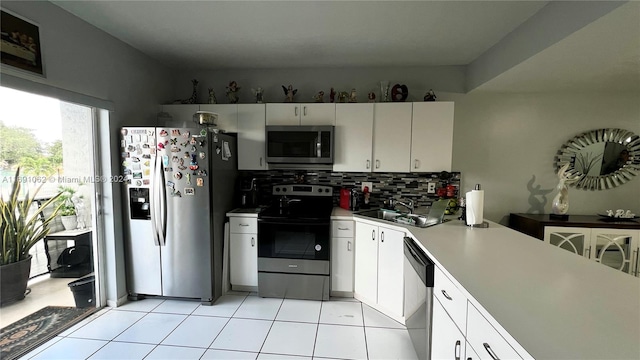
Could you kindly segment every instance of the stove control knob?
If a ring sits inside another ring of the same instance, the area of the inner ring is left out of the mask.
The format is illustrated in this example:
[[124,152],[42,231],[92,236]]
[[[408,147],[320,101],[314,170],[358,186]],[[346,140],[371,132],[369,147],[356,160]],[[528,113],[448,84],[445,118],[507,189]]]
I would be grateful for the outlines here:
[[276,187],[275,190],[276,192],[280,192],[280,188]]
[[316,251],[320,251],[322,248],[322,246],[318,244],[317,245],[316,243],[315,248]]
[[286,192],[287,190],[287,188],[285,187],[281,189],[283,190],[281,191]]
[[318,190],[319,193],[322,193],[323,190],[320,188]]

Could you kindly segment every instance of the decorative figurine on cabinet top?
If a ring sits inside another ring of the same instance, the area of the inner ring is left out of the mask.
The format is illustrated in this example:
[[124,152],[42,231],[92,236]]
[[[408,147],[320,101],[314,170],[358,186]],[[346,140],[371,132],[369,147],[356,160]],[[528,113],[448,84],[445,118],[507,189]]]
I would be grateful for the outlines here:
[[192,79],[192,94],[190,98],[182,100],[176,100],[172,103],[177,104],[195,104],[197,99],[197,87],[198,83],[199,83],[197,79]]
[[348,101],[350,103],[357,103],[357,97],[356,90],[355,88],[351,90]]
[[335,101],[336,92],[334,88],[332,87],[331,87],[329,96],[330,100],[330,103],[334,103]]
[[242,88],[237,85],[236,81],[231,81],[227,87],[227,91],[226,92],[229,103],[234,104],[238,103],[239,99],[238,94],[237,96],[237,91],[241,89]]
[[408,95],[408,87],[405,85],[395,84],[392,88],[392,101],[397,102],[403,102],[407,99]]
[[424,99],[424,101],[435,101],[436,99],[436,95],[432,89],[431,89],[425,94]]
[[217,104],[217,100],[213,88],[208,88],[209,97],[208,98],[208,104]]
[[345,91],[342,91],[338,93],[338,101],[336,102],[342,103],[346,103],[348,98],[349,98],[349,94]]
[[374,103],[376,102],[376,98],[375,91],[374,93],[373,91],[368,93],[368,102],[370,103]]
[[319,91],[313,98],[313,100],[317,103],[323,103],[324,101],[323,96],[324,98],[324,91]]
[[297,89],[293,89],[292,85],[291,84],[287,87],[286,88],[283,84],[282,87],[286,96],[285,101],[286,102],[293,102],[294,98],[294,96],[297,92]]
[[255,97],[256,103],[261,104],[263,103],[263,98],[264,90],[260,87],[256,88],[258,89],[251,89]]

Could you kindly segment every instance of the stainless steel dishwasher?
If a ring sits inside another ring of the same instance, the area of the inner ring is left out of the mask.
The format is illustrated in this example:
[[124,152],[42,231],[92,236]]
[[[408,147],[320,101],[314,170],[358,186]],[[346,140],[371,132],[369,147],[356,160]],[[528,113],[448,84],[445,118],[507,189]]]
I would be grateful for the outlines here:
[[405,260],[404,264],[405,280],[405,306],[406,326],[417,355],[420,360],[431,360],[431,341],[432,309],[434,278],[434,264],[412,238],[404,237],[404,250]]

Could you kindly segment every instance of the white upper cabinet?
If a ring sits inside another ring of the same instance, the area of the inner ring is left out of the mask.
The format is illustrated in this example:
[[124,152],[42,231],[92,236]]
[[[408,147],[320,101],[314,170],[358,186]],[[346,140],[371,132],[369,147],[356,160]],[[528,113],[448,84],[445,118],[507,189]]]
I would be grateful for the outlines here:
[[239,170],[266,170],[265,145],[265,104],[238,104],[238,118],[237,122],[238,128],[238,166]]
[[411,172],[430,172],[451,171],[453,138],[454,110],[454,102],[415,102],[413,106],[411,140]]
[[411,141],[412,103],[376,103],[374,114],[373,147],[373,172],[410,172]]
[[218,129],[225,132],[236,133],[238,132],[238,124],[237,120],[238,106],[237,104],[204,104],[200,106],[200,111],[210,111],[218,114],[218,119],[216,123]]
[[335,103],[285,103],[279,104],[266,104],[266,125],[335,125]]
[[357,172],[370,172],[372,164],[373,132],[374,108],[374,104],[370,103],[347,104],[337,103],[336,108],[335,146],[333,170],[346,172],[350,171]]

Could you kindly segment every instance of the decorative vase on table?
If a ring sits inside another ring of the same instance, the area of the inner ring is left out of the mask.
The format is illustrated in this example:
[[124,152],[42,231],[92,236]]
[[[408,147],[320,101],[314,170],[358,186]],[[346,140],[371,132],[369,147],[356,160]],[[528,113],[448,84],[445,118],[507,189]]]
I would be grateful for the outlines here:
[[78,227],[77,216],[75,215],[69,215],[67,216],[61,216],[61,220],[65,230],[73,230],[77,228]]
[[570,177],[566,172],[567,168],[571,164],[567,163],[558,171],[558,175],[559,181],[557,188],[558,192],[554,198],[552,204],[552,213],[550,217],[556,219],[567,220],[568,216],[567,214],[569,207],[569,196],[567,183],[571,181]]

